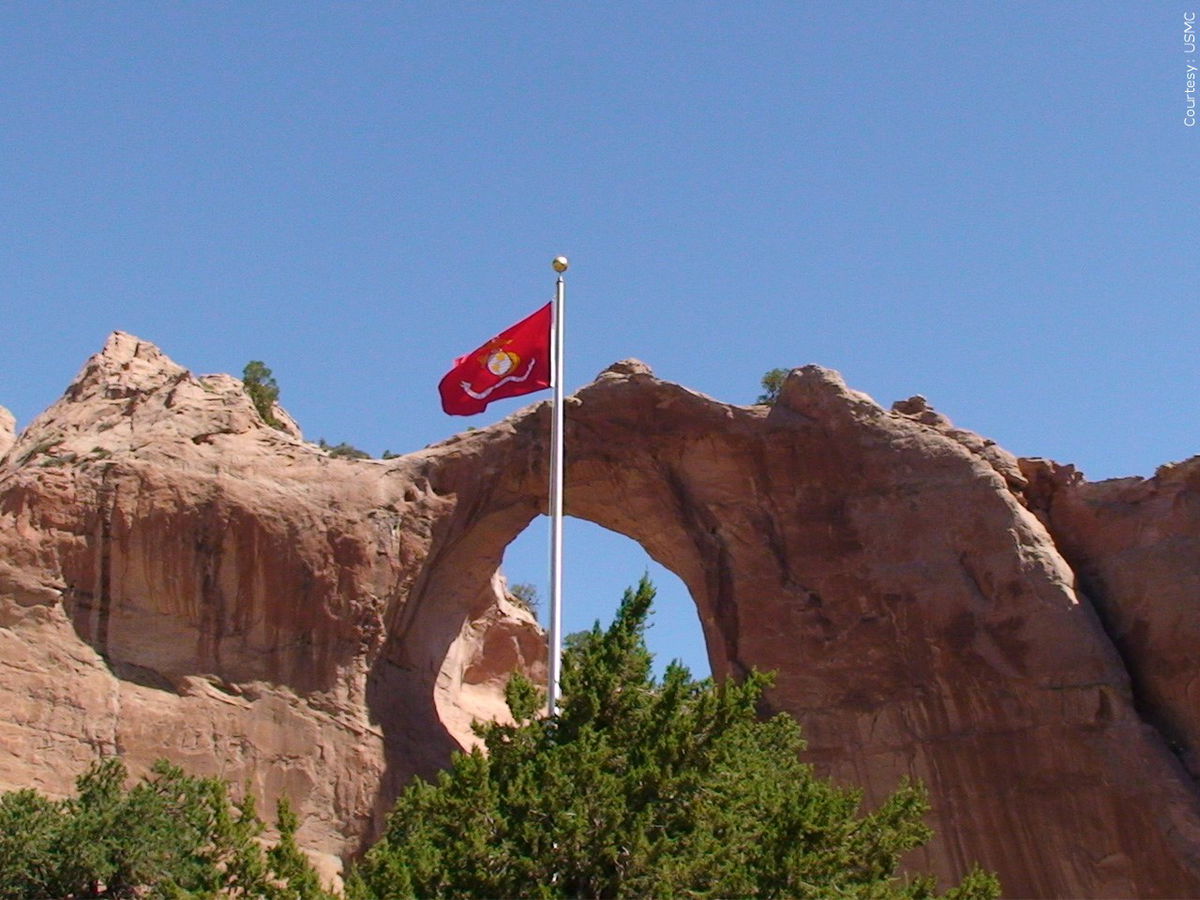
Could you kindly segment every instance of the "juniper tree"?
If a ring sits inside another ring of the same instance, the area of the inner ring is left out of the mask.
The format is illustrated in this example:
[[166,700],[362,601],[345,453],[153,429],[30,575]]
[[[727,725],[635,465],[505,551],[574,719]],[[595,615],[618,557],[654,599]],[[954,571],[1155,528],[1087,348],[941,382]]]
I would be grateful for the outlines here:
[[268,900],[321,900],[332,897],[322,889],[314,869],[295,844],[296,816],[281,802],[278,819],[279,840],[271,846],[263,843],[264,824],[257,815],[251,794],[236,804],[230,800],[227,784],[217,779],[187,776],[181,769],[160,760],[150,774],[126,789],[127,771],[117,757],[98,762],[76,780],[76,796],[55,802],[29,789],[0,794],[0,898],[7,900],[38,900],[42,898],[174,898],[253,897]]
[[244,367],[242,380],[244,389],[264,422],[273,428],[280,429],[282,425],[275,416],[273,410],[279,396],[279,389],[270,369],[262,361],[252,360]]
[[755,401],[756,405],[773,405],[777,400],[788,375],[791,370],[782,368],[773,368],[764,374],[760,381],[763,392]]
[[[540,692],[518,673],[508,682],[507,699],[516,724],[478,727],[487,750],[460,754],[431,783],[417,779],[400,796],[389,818],[385,835],[367,854],[348,882],[348,895],[357,900],[415,897],[933,897],[933,878],[898,876],[899,857],[932,835],[921,819],[929,806],[922,786],[906,781],[874,811],[862,812],[859,793],[818,777],[799,757],[804,745],[796,722],[785,714],[762,720],[755,714],[770,679],[757,672],[740,681],[694,680],[682,665],[671,664],[660,682],[654,679],[644,635],[654,590],[646,579],[626,594],[613,623],[569,638],[563,661],[561,708],[555,717],[538,719]],[[945,896],[961,898],[995,897],[999,890],[994,876],[975,870]]]

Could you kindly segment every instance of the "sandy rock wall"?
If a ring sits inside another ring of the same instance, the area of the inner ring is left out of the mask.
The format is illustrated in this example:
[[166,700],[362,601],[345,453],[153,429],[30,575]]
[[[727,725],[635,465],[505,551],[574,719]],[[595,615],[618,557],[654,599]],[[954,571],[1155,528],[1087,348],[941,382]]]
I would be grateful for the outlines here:
[[[1200,809],[1194,780],[1179,763],[1180,748],[1194,747],[1188,636],[1195,628],[1196,469],[1185,466],[1145,484],[1088,486],[1014,457],[911,397],[888,411],[819,366],[792,372],[775,407],[734,407],[656,379],[644,364],[625,360],[567,400],[567,512],[631,537],[689,586],[716,675],[737,675],[755,667],[779,672],[769,703],[800,718],[819,769],[862,786],[869,801],[886,795],[904,774],[922,777],[933,793],[935,842],[912,862],[954,878],[976,861],[999,871],[1010,896],[1200,896]],[[145,342],[117,333],[52,408],[25,430],[0,464],[0,709],[0,787],[30,784],[58,792],[99,752],[120,752],[141,765],[161,754],[253,786],[268,799],[286,792],[302,811],[302,841],[334,865],[377,831],[396,790],[415,772],[430,773],[469,740],[472,717],[504,715],[499,695],[513,666],[544,675],[544,642],[529,614],[507,602],[497,571],[505,546],[545,509],[548,407],[538,403],[501,422],[389,462],[332,460],[289,430],[266,428],[233,378],[192,376]]]
[[[770,702],[800,718],[810,742],[810,756],[826,772],[864,786],[869,796],[880,797],[905,773],[920,776],[933,791],[937,837],[923,861],[947,875],[961,873],[973,859],[998,870],[1013,896],[1164,896],[1199,893],[1197,795],[1159,734],[1138,713],[1126,667],[1090,604],[1076,594],[1074,573],[1016,489],[1022,481],[1007,458],[904,413],[884,410],[827,370],[811,366],[791,374],[774,409],[728,407],[643,373],[609,373],[578,394],[568,413],[568,511],[631,536],[685,581],[697,603],[716,671],[737,673],[752,666],[780,673]],[[531,414],[531,439],[542,430]]]
[[16,440],[15,427],[15,418],[7,408],[0,406],[0,459],[6,454]]
[[1152,478],[1128,478],[1089,483],[1074,468],[1040,460],[1022,461],[1030,477],[1029,502],[1046,523],[1063,554],[1077,572],[1087,595],[1093,600],[1129,671],[1143,716],[1163,734],[1194,776],[1200,778],[1200,683],[1196,652],[1200,639],[1200,456],[1161,468]]
[[444,604],[456,626],[437,654],[410,646],[398,620],[422,576],[436,521],[450,501],[432,495],[408,464],[334,460],[300,438],[298,429],[277,430],[264,425],[235,378],[193,376],[146,343],[118,332],[80,374],[60,401],[29,425],[0,466],[0,674],[0,788],[33,785],[56,794],[69,792],[74,776],[99,754],[122,753],[136,771],[160,756],[256,789],[268,811],[283,793],[300,809],[302,843],[321,856],[329,873],[377,830],[399,787],[415,773],[432,774],[452,750],[471,740],[470,715],[487,715],[502,706],[503,678],[493,673],[464,684],[464,671],[486,644],[507,641],[519,646],[518,665],[543,641],[535,622],[488,589]]

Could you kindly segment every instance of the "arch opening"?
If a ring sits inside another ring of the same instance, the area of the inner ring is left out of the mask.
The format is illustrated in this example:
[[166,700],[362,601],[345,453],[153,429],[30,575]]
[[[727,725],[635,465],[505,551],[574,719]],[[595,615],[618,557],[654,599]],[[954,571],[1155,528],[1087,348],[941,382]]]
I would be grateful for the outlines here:
[[[453,748],[477,742],[469,726],[474,719],[506,717],[502,687],[518,664],[538,680],[545,678],[545,640],[531,614],[522,624],[507,601],[497,603],[498,570],[514,582],[531,581],[545,591],[548,567],[544,430],[530,417],[528,431],[479,433],[446,466],[428,469],[427,493],[444,506],[428,534],[429,545],[415,569],[397,585],[397,600],[383,625],[386,638],[367,676],[367,706],[385,745],[385,771],[375,805],[376,833],[399,788],[413,773],[429,777],[446,763]],[[672,461],[661,459],[648,466],[630,466],[627,447],[620,456],[579,454],[568,462],[565,633],[611,621],[622,592],[648,570],[660,593],[647,639],[659,672],[676,656],[698,676],[735,677],[745,671],[739,646],[738,608],[734,600],[733,549],[715,517]],[[581,585],[574,583],[576,574],[592,575]],[[589,599],[586,606],[572,600],[579,595]],[[732,489],[721,481],[722,497]]]
[[[624,590],[635,585],[644,573],[648,574],[657,591],[646,642],[654,656],[654,673],[660,676],[670,662],[677,659],[690,669],[694,677],[701,678],[711,675],[711,664],[695,602],[683,581],[673,572],[651,558],[642,546],[632,539],[587,520],[569,516],[564,520],[563,611],[563,635],[588,629],[598,620],[603,628],[612,620]],[[542,627],[549,628],[549,518],[540,515],[506,547],[501,568],[511,590],[514,585],[531,585],[537,593],[536,615]]]

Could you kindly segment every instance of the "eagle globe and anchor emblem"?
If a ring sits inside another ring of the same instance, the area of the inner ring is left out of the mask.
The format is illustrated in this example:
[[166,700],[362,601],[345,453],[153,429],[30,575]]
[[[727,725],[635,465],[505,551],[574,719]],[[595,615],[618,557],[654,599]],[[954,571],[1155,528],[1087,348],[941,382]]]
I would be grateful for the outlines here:
[[485,399],[501,386],[513,382],[523,382],[530,376],[536,364],[536,359],[530,359],[522,372],[518,370],[523,362],[519,354],[502,346],[491,345],[477,358],[491,374],[497,377],[497,382],[477,392],[467,380],[459,383],[465,393],[477,400]]
[[520,356],[514,352],[503,349],[495,349],[487,356],[485,364],[487,369],[494,375],[498,377],[506,376],[520,364]]

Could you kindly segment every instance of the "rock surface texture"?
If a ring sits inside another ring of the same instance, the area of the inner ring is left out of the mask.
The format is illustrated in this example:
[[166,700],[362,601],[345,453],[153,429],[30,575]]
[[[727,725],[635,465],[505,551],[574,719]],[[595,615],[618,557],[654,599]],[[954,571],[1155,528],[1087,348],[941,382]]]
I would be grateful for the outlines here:
[[1153,478],[1125,478],[1096,483],[1086,483],[1074,469],[1040,460],[1022,460],[1022,467],[1030,476],[1029,503],[1047,525],[1064,557],[1077,573],[1087,595],[1092,599],[1129,672],[1141,714],[1167,738],[1194,777],[1200,778],[1200,614],[1200,456],[1181,463],[1161,467]]
[[0,466],[0,788],[31,786],[59,795],[71,791],[74,776],[100,754],[121,753],[136,771],[163,755],[200,774],[219,774],[238,786],[248,781],[273,811],[275,798],[286,793],[302,812],[301,840],[333,875],[342,857],[376,832],[400,785],[417,772],[430,774],[446,762],[450,749],[472,740],[469,722],[502,709],[503,678],[514,665],[543,671],[544,640],[532,617],[497,597],[498,581],[481,577],[468,595],[434,596],[426,586],[441,524],[456,498],[439,494],[424,473],[430,462],[422,455],[386,463],[337,460],[301,440],[297,429],[277,430],[264,425],[237,380],[226,376],[194,377],[148,344],[120,332],[85,367],[61,400],[27,427]]
[[6,453],[15,441],[16,437],[15,432],[15,419],[10,411],[4,407],[0,406],[0,458]]
[[[887,411],[818,366],[792,371],[774,408],[730,406],[655,378],[641,362],[623,361],[567,401],[567,512],[631,537],[686,583],[695,601],[716,675],[738,675],[753,667],[779,671],[769,703],[802,721],[817,768],[880,798],[910,773],[930,786],[936,840],[911,862],[952,878],[976,861],[999,872],[1009,897],[1200,896],[1200,798],[1194,778],[1200,735],[1194,653],[1200,581],[1200,460],[1137,479],[1088,485],[1063,466],[1015,458],[912,398]],[[122,752],[136,767],[162,755],[273,797],[286,792],[303,814],[302,842],[332,864],[374,834],[401,783],[444,764],[452,748],[469,742],[471,717],[501,714],[502,682],[513,667],[543,673],[544,641],[530,615],[508,602],[497,571],[504,549],[545,506],[548,406],[538,403],[497,424],[389,462],[333,460],[300,437],[264,426],[234,378],[193,376],[135,337],[116,333],[57,403],[20,434],[0,466],[0,788],[31,786],[60,794],[97,753]]]

